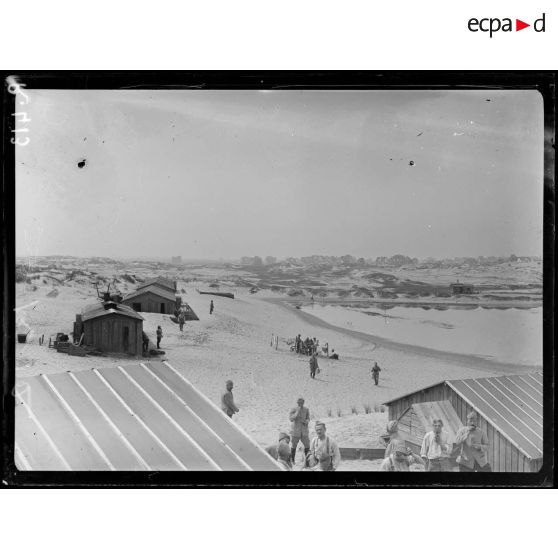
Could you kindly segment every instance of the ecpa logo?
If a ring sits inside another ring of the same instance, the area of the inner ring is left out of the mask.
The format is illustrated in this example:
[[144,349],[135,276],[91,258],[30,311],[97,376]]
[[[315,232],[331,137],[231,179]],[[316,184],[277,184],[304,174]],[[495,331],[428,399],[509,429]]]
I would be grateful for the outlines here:
[[[519,19],[515,18],[515,30],[513,27],[512,18],[484,18],[480,19],[472,18],[468,22],[468,29],[472,32],[488,32],[491,39],[495,32],[507,32],[520,31],[528,27],[532,25]],[[545,12],[542,16],[534,21],[532,27],[535,32],[545,32]]]

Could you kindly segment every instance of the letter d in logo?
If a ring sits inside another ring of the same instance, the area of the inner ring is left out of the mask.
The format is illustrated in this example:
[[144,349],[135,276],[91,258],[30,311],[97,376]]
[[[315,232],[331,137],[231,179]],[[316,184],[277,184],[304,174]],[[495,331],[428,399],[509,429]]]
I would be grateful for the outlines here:
[[545,32],[545,13],[543,13],[541,18],[538,19],[534,21],[533,27],[536,32]]

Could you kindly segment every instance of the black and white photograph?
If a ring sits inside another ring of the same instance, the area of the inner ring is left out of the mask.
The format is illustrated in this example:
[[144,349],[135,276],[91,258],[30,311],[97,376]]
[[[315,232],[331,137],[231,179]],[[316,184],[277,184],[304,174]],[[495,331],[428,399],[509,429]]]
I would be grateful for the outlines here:
[[539,473],[546,457],[543,430],[544,393],[543,346],[544,181],[555,174],[545,99],[536,87],[428,87],[358,87],[280,86],[264,74],[243,87],[231,79],[229,87],[196,86],[151,87],[139,78],[137,87],[40,87],[13,75],[8,88],[17,110],[11,135],[15,156],[14,464],[19,472],[180,472],[185,483],[190,473],[205,472],[217,483],[222,472],[265,472],[279,484],[288,472],[295,483],[329,483],[346,475],[367,473],[376,485],[407,475],[411,482],[428,483],[469,473],[466,483],[479,484],[490,473]]

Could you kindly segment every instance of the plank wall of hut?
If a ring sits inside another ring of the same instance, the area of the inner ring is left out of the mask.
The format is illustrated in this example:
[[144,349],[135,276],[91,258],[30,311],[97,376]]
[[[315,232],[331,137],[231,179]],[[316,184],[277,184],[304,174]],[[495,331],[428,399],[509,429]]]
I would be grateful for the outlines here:
[[107,313],[84,321],[81,315],[77,315],[74,325],[74,339],[78,342],[83,332],[83,344],[105,353],[119,353],[142,357],[142,344],[143,322],[140,316],[136,317],[112,313]]
[[166,297],[152,291],[147,288],[125,298],[122,303],[130,307],[137,312],[143,312],[167,314],[171,315],[175,313],[176,307],[176,299],[173,297]]

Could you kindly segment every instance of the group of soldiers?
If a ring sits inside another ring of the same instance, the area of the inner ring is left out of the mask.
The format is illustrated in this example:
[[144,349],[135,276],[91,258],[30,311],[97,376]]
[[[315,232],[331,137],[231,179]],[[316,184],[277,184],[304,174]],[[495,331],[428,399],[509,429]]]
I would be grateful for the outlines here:
[[397,421],[390,421],[387,425],[386,432],[382,437],[387,445],[384,459],[380,467],[380,471],[409,471],[411,465],[418,464],[423,465],[426,472],[450,472],[454,470],[451,460],[455,459],[460,472],[492,472],[488,459],[488,438],[484,431],[478,428],[478,415],[474,411],[467,414],[467,424],[459,429],[453,442],[443,428],[444,424],[442,419],[436,417],[432,421],[432,430],[426,433],[423,439],[419,455],[413,452],[406,444],[404,439],[399,433]]
[[[320,421],[315,422],[315,436],[310,440],[309,432],[310,414],[308,407],[304,406],[304,398],[298,397],[297,406],[292,409],[289,414],[289,419],[291,423],[291,435],[281,432],[277,443],[265,449],[277,462],[280,467],[287,471],[292,470],[295,464],[297,448],[301,441],[304,447],[304,458],[303,463],[299,463],[299,469],[313,471],[335,471],[339,464],[341,459],[339,448],[336,442],[326,434],[326,424]],[[227,380],[226,389],[221,398],[221,407],[230,419],[240,411],[234,401],[234,397],[232,392],[234,385],[232,380]]]
[[315,337],[313,338],[306,337],[306,339],[302,340],[301,334],[298,334],[295,339],[294,344],[294,349],[297,354],[310,355],[317,353],[319,345],[319,341]]
[[[289,419],[291,423],[291,434],[282,431],[279,435],[278,443],[268,447],[266,451],[274,458],[283,470],[290,471],[296,466],[297,470],[314,471],[335,471],[341,460],[340,450],[336,442],[328,435],[325,423],[321,421],[315,421],[315,436],[310,440],[309,432],[310,410],[304,405],[305,401],[303,397],[299,397],[296,405],[289,413]],[[296,457],[298,444],[303,443],[304,451],[304,460],[296,465]]]
[[[478,415],[471,411],[467,416],[467,424],[458,430],[453,441],[445,430],[443,420],[439,418],[432,419],[432,430],[425,434],[420,451],[420,455],[412,451],[399,431],[398,422],[394,420],[388,422],[385,433],[381,437],[386,445],[384,457],[379,471],[403,472],[408,471],[413,464],[420,464],[429,472],[449,472],[453,470],[451,460],[455,459],[460,472],[490,472],[491,468],[488,459],[488,440],[486,434],[478,426]],[[293,469],[311,471],[336,471],[341,460],[340,450],[336,442],[328,435],[325,423],[321,421],[315,421],[315,435],[311,441],[309,433],[310,413],[303,397],[299,397],[296,405],[289,413],[289,420],[291,424],[290,434],[281,431],[277,443],[265,449],[274,458],[282,469],[289,471]],[[221,401],[222,410],[231,418],[240,411],[234,402],[232,380],[228,380]],[[304,446],[304,459],[296,465],[297,449],[301,442]]]

